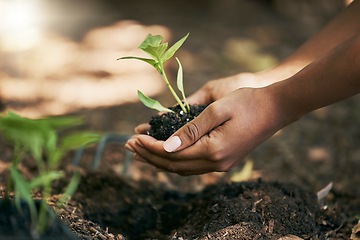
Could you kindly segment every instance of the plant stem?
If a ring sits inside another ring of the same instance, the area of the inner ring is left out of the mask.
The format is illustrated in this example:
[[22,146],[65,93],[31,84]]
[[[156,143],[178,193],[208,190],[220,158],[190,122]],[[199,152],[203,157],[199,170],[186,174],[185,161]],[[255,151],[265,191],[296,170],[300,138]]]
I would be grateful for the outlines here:
[[176,101],[184,112],[186,113],[188,112],[184,105],[180,99],[171,85],[169,81],[165,72],[165,70],[163,66],[161,66],[159,71],[168,88],[172,94]]
[[190,106],[186,99],[184,92],[182,92],[183,100],[186,107],[188,111],[189,113],[190,111]]
[[[22,158],[22,152],[20,146],[17,144],[15,144],[13,152],[12,161],[11,159],[12,165],[12,166],[17,167],[20,162]],[[7,183],[7,186],[5,194],[5,199],[9,199],[11,190],[12,191],[14,191],[14,182],[13,178],[10,177]]]
[[43,233],[45,230],[47,225],[47,221],[51,220],[53,220],[48,218],[48,208],[47,201],[50,196],[51,188],[51,184],[48,183],[43,186],[43,190],[42,197],[40,205],[38,221],[37,226],[37,230],[39,233]]

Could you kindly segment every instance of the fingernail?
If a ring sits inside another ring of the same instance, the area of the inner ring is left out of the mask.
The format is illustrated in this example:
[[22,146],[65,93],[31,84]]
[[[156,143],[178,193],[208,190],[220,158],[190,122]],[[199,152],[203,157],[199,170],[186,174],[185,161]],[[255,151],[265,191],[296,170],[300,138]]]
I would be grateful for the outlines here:
[[169,152],[173,152],[181,145],[181,141],[179,137],[178,136],[174,136],[172,137],[171,137],[164,142],[163,147],[165,151]]

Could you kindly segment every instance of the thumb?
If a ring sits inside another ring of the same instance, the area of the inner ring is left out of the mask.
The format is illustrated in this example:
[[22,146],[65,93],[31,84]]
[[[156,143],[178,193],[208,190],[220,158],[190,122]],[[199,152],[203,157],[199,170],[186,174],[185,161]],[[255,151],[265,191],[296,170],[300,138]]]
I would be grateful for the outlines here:
[[213,103],[206,108],[204,110],[200,115],[193,120],[182,127],[178,130],[170,137],[164,142],[163,147],[166,152],[173,152],[181,150],[193,144],[203,136],[227,120],[228,118],[220,114],[214,114],[214,110]]

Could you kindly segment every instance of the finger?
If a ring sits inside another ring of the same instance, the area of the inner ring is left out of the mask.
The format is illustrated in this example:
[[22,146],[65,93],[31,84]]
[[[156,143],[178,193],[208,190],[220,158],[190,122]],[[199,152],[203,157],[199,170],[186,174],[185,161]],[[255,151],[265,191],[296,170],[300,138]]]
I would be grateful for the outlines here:
[[131,152],[133,152],[134,154],[135,150],[132,146],[132,145],[127,142],[126,144],[125,142],[125,148]]
[[[173,152],[181,150],[188,147],[193,144],[216,127],[220,125],[229,120],[230,117],[227,113],[230,111],[222,111],[224,107],[221,106],[223,104],[211,104],[197,117],[193,120],[182,127],[178,130],[169,138],[164,142],[163,147],[165,151],[169,152]],[[218,108],[218,105],[222,108]]]
[[187,97],[187,100],[189,104],[201,104],[208,105],[210,103],[209,94],[209,93],[204,90],[206,89],[201,88],[194,93]]
[[211,150],[212,143],[207,136],[198,141],[190,147],[178,152],[170,153],[166,152],[163,147],[164,141],[159,141],[154,138],[150,136],[144,135],[137,135],[134,139],[131,145],[134,147],[134,151],[138,151],[138,146],[145,149],[153,155],[159,156],[159,157],[168,159],[172,161],[182,161],[198,159],[208,159],[210,154],[212,154],[212,148]]
[[162,147],[163,141],[159,141],[147,135],[139,135],[134,138],[134,151],[146,161],[160,169],[177,173],[181,175],[190,175],[199,174],[217,171],[220,172],[227,171],[235,161],[227,161],[227,150],[222,148],[219,140],[219,138],[221,143],[222,130],[227,123],[218,127],[209,134],[205,135],[194,144],[187,148],[177,152],[171,153],[167,153]]
[[[217,171],[218,168],[218,164],[213,162],[211,163],[206,160],[196,160],[192,159],[190,160],[174,161],[169,158],[160,156],[149,151],[139,142],[136,143],[135,149],[139,158],[158,168],[166,171],[175,173],[186,176],[189,175],[195,175],[207,173]],[[170,155],[172,154],[167,154]]]
[[141,124],[135,127],[134,132],[135,130],[135,133],[139,134],[143,134],[147,133],[150,129],[150,125],[148,123],[145,123]]
[[143,162],[144,163],[148,164],[148,162],[143,158],[137,154],[134,154],[134,157],[133,157],[135,161]]

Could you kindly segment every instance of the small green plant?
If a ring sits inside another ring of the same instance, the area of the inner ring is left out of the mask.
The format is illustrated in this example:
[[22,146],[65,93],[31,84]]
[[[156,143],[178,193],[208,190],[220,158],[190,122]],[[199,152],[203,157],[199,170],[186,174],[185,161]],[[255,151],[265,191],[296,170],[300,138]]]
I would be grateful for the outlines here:
[[[144,41],[137,47],[142,50],[148,54],[152,58],[146,58],[130,56],[126,57],[118,58],[121,59],[135,59],[143,61],[153,66],[160,74],[166,85],[177,102],[183,111],[186,113],[190,111],[190,107],[186,100],[184,91],[183,82],[183,71],[182,66],[178,58],[176,58],[177,62],[179,66],[177,76],[177,86],[182,95],[183,102],[179,97],[171,85],[166,74],[164,66],[165,62],[171,58],[172,58],[175,53],[182,45],[187,38],[189,34],[188,34],[182,38],[169,48],[167,42],[163,43],[163,37],[159,35],[154,35],[148,34]],[[142,92],[138,89],[138,97],[141,102],[146,106],[152,109],[160,111],[172,112],[173,111],[163,106],[157,101],[147,96]]]
[[[11,160],[10,170],[10,177],[8,181],[7,194],[7,200],[9,197],[9,193],[14,192],[15,204],[20,212],[21,210],[21,201],[25,202],[29,208],[31,220],[37,233],[42,233],[45,229],[48,223],[48,206],[46,202],[50,196],[53,182],[62,178],[65,176],[64,172],[59,170],[59,164],[64,154],[70,150],[78,148],[98,141],[99,137],[98,133],[86,132],[80,132],[72,133],[59,137],[58,130],[78,125],[82,123],[82,119],[77,117],[54,117],[39,119],[31,119],[25,118],[11,112],[9,112],[0,117],[0,131],[5,142],[9,144],[13,147],[13,156]],[[30,157],[36,162],[37,172],[38,175],[31,179],[26,179],[19,170],[19,165],[25,157]],[[74,193],[80,180],[80,173],[75,171],[70,181],[58,203],[61,204],[67,201],[70,196]],[[38,212],[32,194],[34,190],[40,190],[42,194],[39,211]]]

